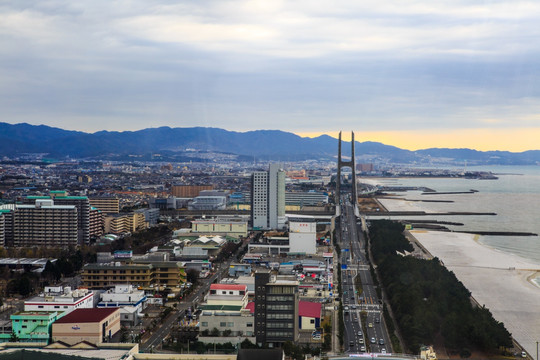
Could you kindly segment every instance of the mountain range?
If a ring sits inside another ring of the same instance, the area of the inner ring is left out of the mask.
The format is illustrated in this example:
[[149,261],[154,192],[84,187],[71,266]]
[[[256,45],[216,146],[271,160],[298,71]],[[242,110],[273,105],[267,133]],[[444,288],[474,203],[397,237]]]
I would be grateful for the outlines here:
[[[292,133],[276,130],[260,130],[244,132],[227,131],[223,129],[203,127],[177,128],[163,127],[121,132],[109,131],[101,131],[93,133],[66,130],[42,125],[0,123],[0,155],[11,158],[30,153],[41,153],[53,158],[80,158],[103,159],[120,158],[130,155],[137,155],[141,156],[158,153],[168,159],[181,157],[188,153],[199,152],[211,152],[237,155],[239,159],[308,160],[336,159],[337,154],[338,140],[325,134],[315,138],[301,137]],[[489,151],[485,152],[469,149],[434,148],[412,151],[376,142],[355,142],[356,162],[419,164],[487,164],[527,165],[540,163],[540,151],[534,150],[517,153],[505,151]],[[351,152],[349,143],[343,143],[343,153]]]

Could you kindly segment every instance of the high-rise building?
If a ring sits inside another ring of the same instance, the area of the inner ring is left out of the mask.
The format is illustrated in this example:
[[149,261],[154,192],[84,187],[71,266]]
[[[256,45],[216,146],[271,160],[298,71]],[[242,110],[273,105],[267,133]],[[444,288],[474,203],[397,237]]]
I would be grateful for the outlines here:
[[96,239],[102,236],[104,232],[104,217],[102,212],[98,208],[91,207],[89,215],[89,230],[91,239]]
[[78,243],[78,213],[75,205],[55,205],[54,201],[50,199],[37,199],[34,205],[17,205],[13,215],[13,245],[17,247],[42,246],[76,246]]
[[298,338],[298,307],[299,301],[298,282],[291,280],[281,280],[274,275],[270,275],[270,271],[264,271],[255,273],[255,306],[254,315],[256,343],[261,346],[266,345],[270,347],[277,347],[287,341],[295,342]]
[[284,227],[285,223],[285,172],[281,169],[279,164],[270,164],[268,171],[257,171],[252,174],[251,205],[251,213],[252,227],[255,229],[280,229]]
[[6,210],[0,209],[0,246],[5,246],[5,218],[4,213],[6,213],[10,211],[11,210]]
[[88,244],[90,240],[90,203],[88,197],[84,196],[68,196],[66,191],[51,191],[49,196],[29,196],[23,199],[23,204],[32,204],[36,201],[42,199],[53,199],[55,205],[64,205],[68,206],[73,205],[76,207],[78,215],[78,244]]
[[99,209],[101,211],[106,214],[119,213],[119,199],[116,197],[109,196],[111,197],[93,197],[89,198],[90,205],[95,208]]

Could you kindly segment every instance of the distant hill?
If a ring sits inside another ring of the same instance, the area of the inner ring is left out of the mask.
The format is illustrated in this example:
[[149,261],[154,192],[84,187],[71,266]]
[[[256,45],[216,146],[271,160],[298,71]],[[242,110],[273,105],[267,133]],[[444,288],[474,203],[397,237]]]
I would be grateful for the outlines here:
[[[94,133],[70,131],[43,125],[17,124],[0,123],[0,155],[12,157],[27,153],[47,153],[49,157],[60,158],[66,157],[79,158],[105,158],[113,156],[142,155],[163,152],[167,154],[182,154],[192,151],[225,153],[238,155],[240,159],[266,158],[280,160],[332,159],[337,157],[337,139],[324,135],[314,138],[301,137],[292,133],[276,130],[262,130],[243,132],[228,131],[223,129],[202,127],[180,128],[161,127],[132,131],[117,132],[101,131]],[[498,151],[484,152],[468,149],[443,149],[439,148],[420,150],[414,152],[375,142],[356,142],[355,149],[358,162],[395,163],[462,163],[466,161],[470,164],[535,164],[540,161],[540,151],[529,151],[518,153]],[[349,144],[344,144],[343,153],[348,154],[350,150]]]

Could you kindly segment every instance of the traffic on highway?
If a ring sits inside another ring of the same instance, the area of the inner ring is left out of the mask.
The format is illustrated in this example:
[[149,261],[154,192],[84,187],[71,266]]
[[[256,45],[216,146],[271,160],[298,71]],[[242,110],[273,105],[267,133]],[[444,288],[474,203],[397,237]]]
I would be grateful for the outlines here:
[[353,205],[343,196],[341,208],[341,214],[339,220],[338,239],[341,250],[340,256],[343,312],[345,328],[344,339],[345,351],[351,354],[358,353],[374,353],[385,354],[391,352],[391,346],[383,318],[382,304],[377,294],[376,287],[373,282],[368,261],[365,252],[365,240],[355,215]]

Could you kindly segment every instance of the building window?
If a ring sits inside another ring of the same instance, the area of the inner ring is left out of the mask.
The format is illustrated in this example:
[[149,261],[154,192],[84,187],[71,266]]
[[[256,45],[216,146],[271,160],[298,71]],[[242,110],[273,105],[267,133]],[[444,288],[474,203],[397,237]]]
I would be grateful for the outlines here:
[[203,327],[208,327],[208,322],[202,322],[201,325]]
[[227,322],[227,327],[234,327],[234,322]]

